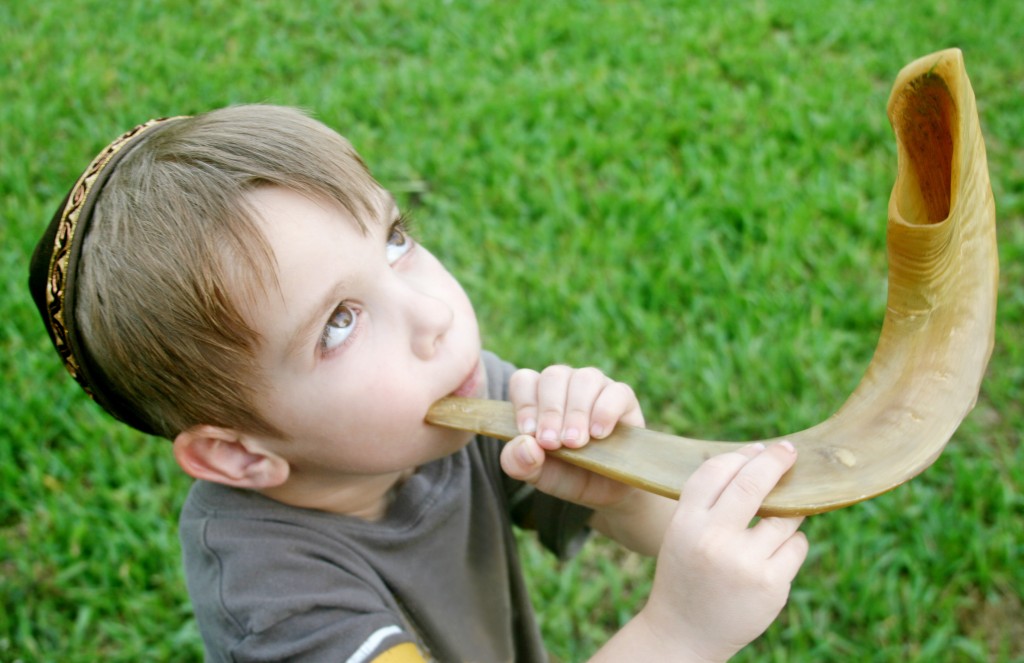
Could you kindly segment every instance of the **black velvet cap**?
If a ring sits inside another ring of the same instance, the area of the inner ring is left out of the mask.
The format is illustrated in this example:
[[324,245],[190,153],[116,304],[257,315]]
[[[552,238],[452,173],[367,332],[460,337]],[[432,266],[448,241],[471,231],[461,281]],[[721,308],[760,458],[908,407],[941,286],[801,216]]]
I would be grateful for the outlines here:
[[92,399],[117,419],[141,431],[154,434],[153,428],[137,410],[131,400],[118,393],[104,373],[89,354],[75,321],[76,276],[83,241],[88,231],[94,208],[105,184],[121,159],[148,138],[172,122],[184,117],[158,118],[137,126],[119,137],[95,157],[62,201],[31,256],[29,272],[29,288],[55,348],[69,373]]

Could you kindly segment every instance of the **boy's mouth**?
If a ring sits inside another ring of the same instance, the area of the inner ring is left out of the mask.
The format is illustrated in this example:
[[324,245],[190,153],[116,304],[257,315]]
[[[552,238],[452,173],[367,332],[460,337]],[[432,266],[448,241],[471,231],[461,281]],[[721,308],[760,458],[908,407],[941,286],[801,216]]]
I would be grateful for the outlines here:
[[473,397],[476,393],[478,389],[480,381],[480,363],[477,361],[463,382],[449,395],[459,397]]

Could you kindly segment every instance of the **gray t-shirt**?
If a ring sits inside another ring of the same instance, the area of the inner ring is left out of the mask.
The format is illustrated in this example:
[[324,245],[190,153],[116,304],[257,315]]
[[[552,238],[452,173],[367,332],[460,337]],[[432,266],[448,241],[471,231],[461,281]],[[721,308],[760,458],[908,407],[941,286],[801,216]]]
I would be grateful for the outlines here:
[[[511,524],[536,529],[542,543],[562,558],[573,553],[585,536],[590,510],[552,498],[506,476],[499,467],[500,442],[479,436],[460,452],[423,466],[403,484],[384,518],[377,522],[285,505],[256,493],[202,481],[195,482],[181,513],[180,532],[188,589],[210,661],[367,661],[404,642],[414,642],[424,655],[440,661],[546,661],[546,656],[523,580]],[[505,399],[512,366],[485,352],[490,397]]]

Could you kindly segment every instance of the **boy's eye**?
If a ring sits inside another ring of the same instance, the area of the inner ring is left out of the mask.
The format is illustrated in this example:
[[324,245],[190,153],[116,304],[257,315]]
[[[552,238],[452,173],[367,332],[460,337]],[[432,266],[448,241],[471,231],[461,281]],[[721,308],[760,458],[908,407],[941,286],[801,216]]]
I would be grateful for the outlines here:
[[404,226],[400,222],[392,226],[387,242],[386,249],[386,257],[389,264],[393,264],[413,247],[414,243]]
[[355,330],[358,318],[358,312],[346,303],[342,303],[333,312],[324,330],[321,340],[321,346],[324,351],[330,351],[344,343]]

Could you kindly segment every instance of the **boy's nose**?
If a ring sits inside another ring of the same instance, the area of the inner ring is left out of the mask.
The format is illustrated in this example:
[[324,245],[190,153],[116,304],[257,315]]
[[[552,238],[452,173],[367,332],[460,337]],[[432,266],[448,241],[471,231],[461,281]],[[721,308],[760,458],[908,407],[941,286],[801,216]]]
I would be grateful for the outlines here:
[[407,317],[410,324],[412,351],[419,359],[429,359],[433,357],[445,335],[451,327],[454,320],[454,312],[451,306],[442,298],[433,294],[417,290],[407,301]]

